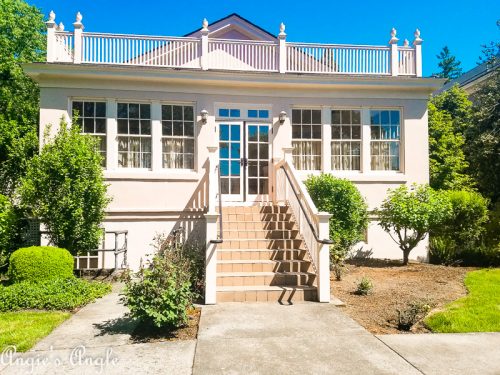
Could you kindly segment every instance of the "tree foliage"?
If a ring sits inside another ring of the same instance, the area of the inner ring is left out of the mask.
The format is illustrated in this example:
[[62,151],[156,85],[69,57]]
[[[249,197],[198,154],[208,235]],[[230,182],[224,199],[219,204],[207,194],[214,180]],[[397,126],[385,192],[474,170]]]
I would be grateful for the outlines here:
[[451,54],[450,50],[449,50],[448,46],[444,46],[440,53],[436,56],[439,61],[438,66],[441,70],[437,73],[435,73],[436,76],[442,78],[446,78],[447,82],[458,77],[462,74],[462,70],[460,66],[461,64],[459,60],[457,60],[455,56]]
[[0,0],[0,193],[12,197],[19,181],[20,176],[25,173],[26,163],[37,151],[37,131],[39,104],[39,92],[38,85],[24,73],[21,64],[30,62],[43,61],[46,41],[44,34],[45,30],[42,13],[36,7],[32,6],[21,0]]
[[81,134],[78,126],[69,126],[61,119],[60,129],[52,140],[47,140],[39,155],[34,157],[29,164],[26,175],[22,180],[20,195],[23,206],[42,222],[48,231],[51,242],[56,246],[67,249],[74,254],[97,247],[102,233],[99,227],[104,218],[106,207],[110,200],[106,197],[107,186],[104,182],[103,172],[101,166],[102,158],[96,149],[96,140],[90,136]]
[[500,84],[500,68],[498,55],[491,55],[488,59],[491,67],[494,67],[489,76],[481,83],[479,88],[474,94],[474,103],[473,114],[474,126],[468,128],[466,135],[466,154],[470,164],[470,172],[477,182],[479,190],[482,194],[490,198],[493,203],[500,201]]
[[409,256],[410,252],[417,246],[420,241],[424,239],[431,229],[443,222],[450,215],[451,207],[449,200],[444,198],[441,194],[427,185],[413,185],[410,190],[405,184],[399,187],[389,191],[387,198],[384,200],[381,206],[376,212],[379,220],[379,224],[391,237],[398,245],[403,252],[403,265],[408,264]]

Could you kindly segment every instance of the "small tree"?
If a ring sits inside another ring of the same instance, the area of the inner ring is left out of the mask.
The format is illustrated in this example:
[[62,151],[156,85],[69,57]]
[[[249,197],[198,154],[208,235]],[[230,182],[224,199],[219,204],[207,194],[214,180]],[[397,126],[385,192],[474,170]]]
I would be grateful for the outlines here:
[[[343,266],[345,259],[354,244],[362,240],[363,236],[368,224],[367,205],[360,193],[353,183],[348,180],[336,178],[329,174],[322,174],[318,176],[311,176],[304,182],[312,199],[319,211],[324,211],[333,215],[330,219],[329,225],[330,239],[335,242],[331,247],[330,253],[333,267],[337,266],[341,268],[335,271],[340,271]],[[337,272],[337,279],[340,279],[340,272]]]
[[449,48],[446,46],[444,46],[441,52],[436,56],[439,60],[438,65],[441,71],[435,74],[435,75],[441,78],[446,78],[448,82],[450,80],[458,77],[462,74],[461,63],[457,60],[455,56],[451,54]]
[[379,220],[379,224],[391,237],[398,245],[403,252],[403,264],[407,266],[410,252],[417,246],[420,241],[424,239],[430,230],[444,221],[449,215],[451,210],[451,206],[448,199],[438,192],[435,191],[427,185],[413,185],[410,191],[406,185],[401,186],[388,192],[388,196],[383,202],[380,209],[376,210]]
[[105,209],[110,200],[106,195],[107,187],[105,183],[101,166],[101,157],[96,148],[96,140],[89,136],[80,133],[79,126],[69,126],[61,119],[60,129],[51,141],[47,140],[39,155],[34,157],[28,166],[27,175],[23,178],[20,190],[21,201],[24,207],[36,217],[45,225],[51,242],[56,246],[67,249],[74,254],[94,248],[98,246],[102,233],[99,227],[105,216]]

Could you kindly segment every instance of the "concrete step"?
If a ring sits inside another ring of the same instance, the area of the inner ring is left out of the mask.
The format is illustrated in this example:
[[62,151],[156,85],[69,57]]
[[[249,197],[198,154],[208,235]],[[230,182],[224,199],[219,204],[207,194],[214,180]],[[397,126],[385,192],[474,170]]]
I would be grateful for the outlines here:
[[217,275],[217,286],[259,286],[257,285],[266,286],[281,285],[288,286],[312,286],[316,276],[314,273],[306,272],[219,272]]
[[258,220],[256,221],[223,221],[223,231],[230,230],[298,230],[293,221],[264,221]]
[[288,206],[274,205],[255,205],[251,206],[222,206],[222,214],[231,214],[252,213],[286,213],[290,212],[290,208]]
[[233,260],[219,260],[217,266],[217,273],[238,272],[308,272],[311,267],[311,263],[306,260]]
[[294,249],[258,249],[254,248],[234,250],[232,249],[221,249],[217,248],[217,257],[218,261],[225,260],[307,260],[308,258],[307,250],[298,248]]
[[260,221],[284,221],[289,222],[292,218],[292,213],[246,213],[240,212],[242,213],[237,213],[229,214],[223,213],[222,215],[223,223],[228,222],[237,222]]
[[245,249],[297,249],[303,247],[303,243],[302,239],[289,239],[285,240],[281,239],[251,239],[231,238],[227,238],[225,236],[222,244],[218,245],[218,249],[230,249],[234,250]]
[[295,239],[300,238],[298,230],[229,230],[223,229],[223,238],[240,239]]
[[269,302],[290,303],[294,303],[306,301],[317,301],[317,290],[315,287],[305,286],[248,286],[242,287],[225,286],[217,288],[217,302]]

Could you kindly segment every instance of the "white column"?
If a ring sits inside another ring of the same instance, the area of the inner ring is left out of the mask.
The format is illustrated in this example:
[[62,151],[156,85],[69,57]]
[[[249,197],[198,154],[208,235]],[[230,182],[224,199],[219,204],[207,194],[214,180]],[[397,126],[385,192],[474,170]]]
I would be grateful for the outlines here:
[[55,19],[56,15],[52,10],[49,15],[49,19],[46,23],[47,31],[47,56],[46,58],[47,62],[54,62],[56,59],[56,43],[55,32],[56,24]]
[[399,39],[395,37],[397,32],[395,28],[392,28],[391,33],[391,38],[389,42],[391,48],[390,52],[391,56],[391,75],[394,76],[398,76],[399,72],[399,63],[398,46],[397,44]]
[[205,265],[206,269],[205,276],[205,304],[216,304],[216,292],[217,262],[217,244],[209,242],[217,238],[217,220],[220,214],[208,212],[204,215],[206,220],[206,254]]
[[371,171],[370,146],[371,137],[370,120],[370,108],[362,108],[361,113],[361,172],[365,173]]
[[208,195],[209,199],[208,204],[208,213],[215,213],[217,204],[218,182],[218,176],[216,172],[217,160],[217,154],[218,147],[211,146],[207,147],[209,154],[208,161],[209,165],[208,174],[208,187],[209,191]]
[[161,105],[159,101],[153,101],[151,104],[151,114],[152,126],[151,130],[152,144],[152,150],[151,148],[152,156],[152,171],[159,171],[163,168],[162,161],[162,145],[161,140],[162,136],[161,113]]
[[332,168],[331,167],[331,108],[328,106],[323,106],[322,109],[322,168],[322,172],[326,173],[330,173]]
[[84,27],[81,21],[83,17],[79,11],[76,16],[76,21],[77,22],[73,23],[74,29],[74,49],[73,62],[76,64],[80,64],[82,60],[82,52],[83,44],[82,46],[83,31]]
[[286,45],[286,38],[285,27],[284,23],[280,23],[280,32],[278,36],[278,41],[279,49],[278,54],[279,64],[279,73],[285,73],[286,71],[287,54]]
[[415,50],[415,69],[416,77],[422,77],[422,54],[421,45],[423,41],[420,37],[420,30],[418,29],[417,28],[414,34],[415,38],[413,42],[413,43]]
[[208,27],[208,22],[205,18],[202,23],[201,36],[201,49],[200,62],[200,66],[202,70],[208,70],[208,36],[209,32]]
[[118,167],[118,152],[117,129],[117,105],[115,99],[107,99],[106,104],[106,114],[107,118],[106,133],[106,144],[107,150],[106,161],[107,159],[106,166],[107,170],[116,170]]
[[[318,275],[318,286],[317,290],[319,302],[330,302],[330,267],[329,244],[318,244],[318,263],[317,267]],[[318,224],[318,234],[320,240],[329,239],[329,220],[332,215],[325,212],[321,212],[317,214],[319,226]]]

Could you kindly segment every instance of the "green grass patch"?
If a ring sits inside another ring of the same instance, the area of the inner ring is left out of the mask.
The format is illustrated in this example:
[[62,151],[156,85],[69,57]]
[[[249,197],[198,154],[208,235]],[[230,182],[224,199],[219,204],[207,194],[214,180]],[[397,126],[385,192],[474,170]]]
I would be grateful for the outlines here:
[[469,272],[465,279],[465,284],[469,292],[467,296],[457,300],[447,305],[444,310],[431,315],[425,319],[425,323],[433,332],[448,333],[477,332],[500,332],[500,269],[486,269],[477,271]]
[[50,333],[55,328],[72,315],[67,312],[53,311],[49,312],[37,311],[22,311],[20,312],[6,312],[0,313],[0,352],[4,350],[7,346],[14,345],[18,352],[23,352],[28,350],[38,341]]

